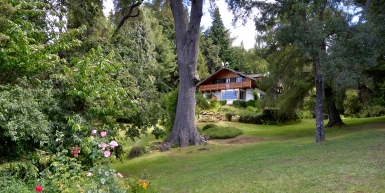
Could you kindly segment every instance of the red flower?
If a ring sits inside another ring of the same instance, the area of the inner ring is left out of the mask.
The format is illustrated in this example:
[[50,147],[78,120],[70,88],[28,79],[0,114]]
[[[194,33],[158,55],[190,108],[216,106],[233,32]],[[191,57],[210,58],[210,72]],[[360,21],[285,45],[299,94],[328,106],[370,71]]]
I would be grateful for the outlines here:
[[42,192],[42,189],[44,189],[40,186],[36,186],[35,188],[36,192]]

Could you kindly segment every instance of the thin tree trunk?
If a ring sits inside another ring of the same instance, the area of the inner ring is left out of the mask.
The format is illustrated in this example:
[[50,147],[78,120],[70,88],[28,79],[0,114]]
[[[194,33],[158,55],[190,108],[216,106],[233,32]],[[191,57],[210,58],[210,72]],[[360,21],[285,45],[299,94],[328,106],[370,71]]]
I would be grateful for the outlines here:
[[340,126],[344,125],[339,113],[338,112],[335,104],[335,100],[332,88],[331,86],[327,84],[325,87],[324,91],[325,93],[325,98],[328,108],[328,113],[329,121],[327,125],[326,125],[327,127]]
[[316,95],[316,106],[315,110],[316,118],[316,143],[321,142],[325,140],[324,131],[324,126],[323,107],[323,102],[324,82],[324,78],[321,72],[320,67],[320,60],[319,55],[315,57],[313,65],[315,75]]
[[181,148],[190,145],[198,145],[202,143],[202,139],[197,131],[195,121],[195,108],[196,102],[195,97],[197,73],[198,46],[200,22],[201,21],[203,0],[191,0],[191,9],[190,20],[188,22],[186,13],[183,6],[182,1],[172,0],[170,3],[174,18],[176,30],[176,40],[178,56],[178,65],[180,80],[180,86],[178,96],[178,100],[175,119],[171,133],[167,140],[170,144],[178,144]]
[[[313,62],[313,68],[315,77],[316,95],[316,105],[315,109],[316,119],[316,143],[321,142],[325,140],[324,131],[324,124],[323,107],[324,81],[324,77],[321,68],[321,51],[323,54],[326,50],[326,45],[323,39],[322,42],[315,42],[315,47],[317,50],[316,54],[314,55]],[[320,9],[318,15],[318,25],[323,25],[322,23],[325,9],[327,4],[327,0],[323,0],[321,3]]]

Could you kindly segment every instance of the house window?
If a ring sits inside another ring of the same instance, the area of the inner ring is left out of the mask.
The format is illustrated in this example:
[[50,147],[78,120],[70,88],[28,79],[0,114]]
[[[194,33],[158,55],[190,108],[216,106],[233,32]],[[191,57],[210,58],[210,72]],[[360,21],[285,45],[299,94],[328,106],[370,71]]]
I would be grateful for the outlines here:
[[241,90],[240,93],[240,99],[245,99],[245,90]]
[[236,82],[243,82],[244,78],[240,77],[237,77],[236,80]]
[[222,91],[222,100],[237,100],[238,98],[238,90],[232,90],[228,91]]
[[230,78],[226,78],[226,83],[230,83]]

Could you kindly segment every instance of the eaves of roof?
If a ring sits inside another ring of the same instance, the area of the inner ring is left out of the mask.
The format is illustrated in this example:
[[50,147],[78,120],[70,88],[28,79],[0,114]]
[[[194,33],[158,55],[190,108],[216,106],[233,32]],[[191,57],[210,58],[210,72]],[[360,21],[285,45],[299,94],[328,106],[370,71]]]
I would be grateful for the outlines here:
[[258,80],[248,75],[241,73],[229,68],[225,67],[224,67],[220,69],[215,72],[211,75],[205,79],[199,82],[196,86],[198,86],[202,83],[211,78],[220,72],[224,70],[227,70],[235,73],[242,77],[245,77],[251,79],[255,81],[256,81]]

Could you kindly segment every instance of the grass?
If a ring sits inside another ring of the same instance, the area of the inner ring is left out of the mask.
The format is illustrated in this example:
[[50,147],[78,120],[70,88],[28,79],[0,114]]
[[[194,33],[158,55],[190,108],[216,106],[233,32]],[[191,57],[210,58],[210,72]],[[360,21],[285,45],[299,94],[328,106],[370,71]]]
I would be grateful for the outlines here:
[[305,120],[298,124],[281,126],[261,125],[254,125],[228,122],[222,122],[217,125],[235,127],[244,131],[243,135],[236,137],[240,139],[252,137],[259,140],[255,143],[225,144],[211,142],[208,146],[191,147],[180,149],[173,149],[167,152],[155,152],[143,157],[127,160],[122,163],[116,162],[114,166],[119,172],[131,177],[140,178],[143,173],[149,174],[148,179],[151,183],[149,190],[156,192],[383,192],[385,188],[385,117],[376,118],[348,119],[343,120],[347,125],[340,128],[325,128],[326,141],[318,144],[315,143],[315,123],[313,119]]

